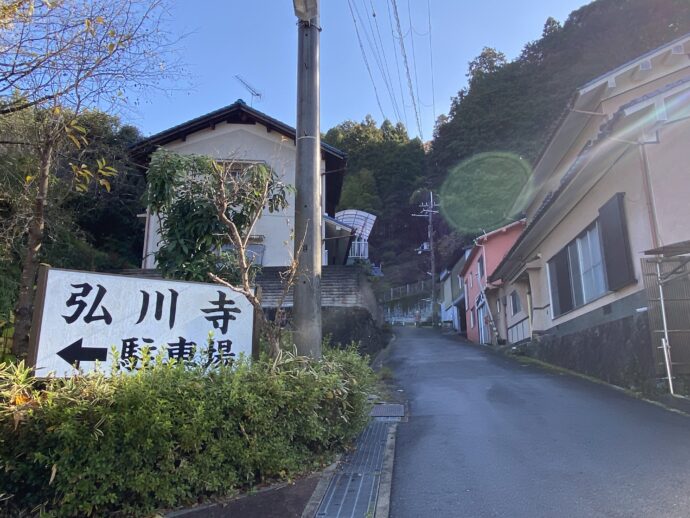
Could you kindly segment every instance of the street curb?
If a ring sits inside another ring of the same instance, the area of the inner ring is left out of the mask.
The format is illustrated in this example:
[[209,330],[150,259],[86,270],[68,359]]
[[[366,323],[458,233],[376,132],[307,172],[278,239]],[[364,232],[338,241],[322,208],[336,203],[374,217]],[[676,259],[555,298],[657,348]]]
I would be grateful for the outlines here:
[[690,398],[682,396],[666,394],[660,395],[653,399],[651,396],[623,387],[609,383],[601,379],[534,358],[526,355],[519,355],[511,354],[508,349],[502,349],[492,345],[484,345],[475,343],[463,338],[459,338],[461,342],[476,349],[487,352],[492,354],[523,365],[529,364],[545,371],[557,372],[587,381],[596,384],[601,385],[625,394],[630,397],[659,407],[671,412],[690,417]]
[[[610,383],[595,377],[540,360],[529,356],[517,356],[489,346],[487,348],[496,354],[505,358],[524,365],[529,364],[537,367],[545,371],[557,372],[587,381],[594,384],[601,385],[622,393],[630,397],[662,408],[668,411],[690,417],[690,399],[680,396],[662,395],[657,399],[653,399],[642,393]],[[477,344],[471,344],[480,347],[484,347]]]
[[314,518],[329,486],[331,480],[340,462],[340,454],[333,463],[323,470],[321,477],[301,516],[303,518]]
[[385,360],[390,354],[393,345],[397,337],[393,334],[391,338],[383,349],[381,349],[371,363],[371,368],[376,371],[380,370]]
[[376,506],[374,514],[374,518],[389,518],[393,473],[395,453],[395,449],[397,430],[397,423],[394,423],[389,429],[386,444],[379,486]]

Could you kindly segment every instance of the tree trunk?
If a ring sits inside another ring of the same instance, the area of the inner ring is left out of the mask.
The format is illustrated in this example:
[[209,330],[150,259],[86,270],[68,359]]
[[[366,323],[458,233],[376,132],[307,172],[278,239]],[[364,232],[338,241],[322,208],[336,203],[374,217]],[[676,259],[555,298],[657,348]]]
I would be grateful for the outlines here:
[[13,340],[13,352],[20,359],[26,358],[29,346],[29,336],[31,328],[35,287],[38,265],[39,252],[43,242],[45,219],[45,210],[49,188],[50,172],[52,166],[53,144],[49,142],[42,147],[38,179],[38,191],[31,220],[29,226],[26,254],[23,259],[20,283],[20,290],[15,313],[15,328]]

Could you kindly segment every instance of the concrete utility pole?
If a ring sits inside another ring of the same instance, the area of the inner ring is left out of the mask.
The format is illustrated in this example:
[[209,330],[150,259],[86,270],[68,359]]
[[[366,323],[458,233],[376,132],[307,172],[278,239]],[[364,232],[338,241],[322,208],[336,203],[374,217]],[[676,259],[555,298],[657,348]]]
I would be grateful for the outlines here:
[[321,308],[322,215],[320,166],[321,162],[320,126],[319,43],[320,34],[319,19],[319,0],[293,0],[296,15],[299,19],[298,26],[297,120],[296,125],[296,153],[295,244],[295,258],[299,261],[294,289],[293,315],[295,330],[294,339],[299,354],[316,358],[321,358],[322,327]]
[[433,219],[433,215],[439,212],[435,210],[438,206],[434,201],[434,195],[431,190],[429,193],[429,203],[420,203],[420,213],[411,215],[417,217],[424,217],[428,219],[428,238],[431,267],[431,297],[432,319],[432,325],[437,325],[436,302],[436,276],[435,255],[434,242]]
[[431,291],[432,313],[432,326],[436,326],[437,322],[437,315],[436,308],[437,310],[436,295],[436,274],[435,255],[434,242],[433,221],[434,207],[433,192],[430,191],[430,208],[428,211],[428,235],[430,251],[431,273],[432,280],[431,281]]

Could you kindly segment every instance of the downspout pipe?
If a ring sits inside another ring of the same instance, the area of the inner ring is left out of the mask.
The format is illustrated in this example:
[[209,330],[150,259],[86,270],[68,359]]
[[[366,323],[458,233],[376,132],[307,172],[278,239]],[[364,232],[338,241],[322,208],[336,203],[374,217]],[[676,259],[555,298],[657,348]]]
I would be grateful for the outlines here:
[[[643,174],[643,184],[648,210],[648,217],[652,236],[653,248],[657,248],[661,245],[659,237],[659,231],[657,213],[654,198],[650,172],[649,162],[645,146],[647,143],[643,142],[639,142],[638,147]],[[656,142],[649,142],[652,143],[658,143],[658,139]]]

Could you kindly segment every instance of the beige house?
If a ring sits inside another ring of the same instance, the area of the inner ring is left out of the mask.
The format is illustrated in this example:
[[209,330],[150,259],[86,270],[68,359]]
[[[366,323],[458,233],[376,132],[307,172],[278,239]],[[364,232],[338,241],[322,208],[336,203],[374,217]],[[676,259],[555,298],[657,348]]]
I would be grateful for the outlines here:
[[536,164],[532,181],[524,193],[527,198],[527,227],[492,276],[493,283],[502,283],[494,303],[500,306],[502,337],[511,343],[538,337],[538,354],[547,360],[623,384],[622,373],[636,371],[641,379],[658,373],[645,314],[648,306],[641,263],[646,251],[690,240],[690,35],[686,35],[604,75],[579,88]]
[[461,273],[466,262],[470,255],[471,247],[465,247],[457,252],[450,262],[446,269],[440,274],[439,279],[440,283],[439,296],[441,322],[452,327],[456,331],[464,336],[467,332],[464,283]]
[[[239,101],[233,104],[161,132],[144,140],[135,147],[134,151],[145,164],[152,151],[159,147],[182,154],[198,154],[210,156],[218,160],[232,161],[238,165],[261,162],[272,168],[286,184],[295,185],[295,129]],[[345,172],[346,160],[345,153],[322,142],[321,181],[322,209],[325,215],[322,233],[324,240],[322,255],[324,264],[345,264],[355,232],[348,224],[335,220],[335,209],[339,199]],[[290,195],[287,208],[279,213],[270,213],[266,210],[255,228],[252,248],[254,262],[265,267],[280,267],[290,264],[293,251],[294,205],[294,195]],[[160,244],[159,221],[157,215],[146,213],[146,219],[142,269],[155,269],[155,254]]]

